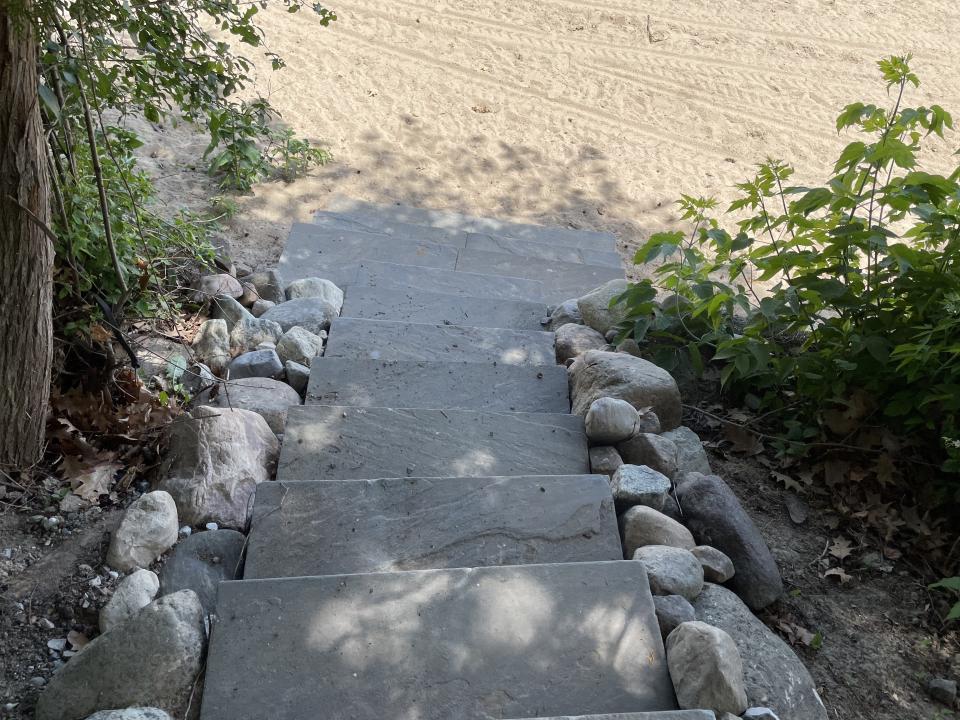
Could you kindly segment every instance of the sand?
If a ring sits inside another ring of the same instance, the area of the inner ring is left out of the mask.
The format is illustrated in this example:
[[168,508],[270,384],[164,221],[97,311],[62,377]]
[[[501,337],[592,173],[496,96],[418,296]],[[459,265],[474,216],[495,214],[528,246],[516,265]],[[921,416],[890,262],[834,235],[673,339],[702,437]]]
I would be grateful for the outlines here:
[[[282,113],[284,124],[333,151],[337,162],[292,183],[264,183],[240,201],[241,212],[227,224],[241,262],[253,266],[275,263],[291,221],[308,219],[333,191],[366,200],[403,202],[577,227],[613,230],[624,242],[624,254],[649,232],[677,226],[673,202],[680,193],[715,195],[726,203],[757,161],[769,156],[793,161],[800,182],[825,180],[838,152],[853,136],[835,132],[834,120],[842,105],[857,100],[891,103],[873,63],[883,55],[911,51],[923,85],[907,99],[913,104],[938,103],[960,114],[960,10],[944,0],[905,3],[888,0],[725,0],[708,3],[673,0],[649,3],[607,0],[329,0],[341,18],[326,30],[307,12],[290,15],[275,7],[261,15],[270,48],[284,56],[289,67],[275,74],[258,57],[258,87]],[[197,163],[205,142],[186,128],[168,128],[150,138],[145,157],[158,177],[163,202],[203,209],[217,191]],[[932,143],[923,160],[927,169],[943,172],[955,166],[956,135],[949,143]]]

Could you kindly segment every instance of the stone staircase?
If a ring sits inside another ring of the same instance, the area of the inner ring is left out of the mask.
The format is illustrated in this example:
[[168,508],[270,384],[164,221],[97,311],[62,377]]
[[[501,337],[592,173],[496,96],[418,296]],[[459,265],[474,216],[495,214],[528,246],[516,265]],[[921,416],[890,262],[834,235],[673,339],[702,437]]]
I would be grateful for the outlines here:
[[280,267],[285,280],[327,276],[347,291],[341,317],[332,323],[326,354],[313,362],[305,405],[289,411],[276,482],[258,486],[243,580],[221,584],[209,652],[201,714],[202,720],[434,720],[587,716],[623,720],[713,720],[711,711],[677,711],[647,578],[640,562],[624,561],[608,479],[590,473],[582,418],[571,415],[565,370],[554,363],[554,336],[539,329],[547,305],[575,297],[622,273],[610,235],[513,223],[401,206],[380,206],[337,198],[313,225],[294,225]]

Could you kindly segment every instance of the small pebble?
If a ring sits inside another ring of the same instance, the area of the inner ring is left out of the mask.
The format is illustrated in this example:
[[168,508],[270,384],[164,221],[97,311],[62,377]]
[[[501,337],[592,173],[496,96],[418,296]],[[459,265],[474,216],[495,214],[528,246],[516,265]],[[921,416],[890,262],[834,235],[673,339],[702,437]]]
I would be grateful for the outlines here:
[[17,708],[18,704],[19,703],[15,703],[9,702],[4,705],[4,710],[7,712],[11,712]]
[[210,522],[205,525],[206,530],[210,531],[214,531],[219,529],[218,523],[214,522]]
[[7,559],[11,559],[13,554],[13,549],[11,548],[5,548],[3,551],[3,556]]
[[38,688],[44,686],[46,682],[45,678],[37,676],[30,678],[30,684],[33,686]]
[[55,624],[47,618],[41,618],[38,622],[41,628],[50,630],[55,628]]
[[94,587],[100,587],[102,584],[102,579],[100,576],[96,576],[89,580],[89,584]]
[[189,537],[192,533],[192,528],[185,525],[179,529],[179,535],[184,538]]
[[118,579],[120,575],[118,571],[112,570],[108,570],[108,574],[110,578],[114,580]]
[[59,652],[65,651],[67,644],[67,640],[64,638],[55,638],[47,641],[47,647],[52,650]]

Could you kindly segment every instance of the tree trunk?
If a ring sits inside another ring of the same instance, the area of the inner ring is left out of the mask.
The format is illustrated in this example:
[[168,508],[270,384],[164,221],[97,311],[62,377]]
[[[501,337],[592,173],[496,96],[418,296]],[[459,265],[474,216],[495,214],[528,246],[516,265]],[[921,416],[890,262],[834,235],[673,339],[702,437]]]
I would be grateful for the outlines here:
[[[37,47],[30,22],[29,2],[12,3],[0,0],[0,466],[24,468],[40,459],[44,445],[44,433],[50,387],[52,350],[52,270],[54,251],[45,229],[49,222],[49,181],[47,176],[45,148],[38,103]],[[21,11],[11,18],[11,7],[19,6]]]

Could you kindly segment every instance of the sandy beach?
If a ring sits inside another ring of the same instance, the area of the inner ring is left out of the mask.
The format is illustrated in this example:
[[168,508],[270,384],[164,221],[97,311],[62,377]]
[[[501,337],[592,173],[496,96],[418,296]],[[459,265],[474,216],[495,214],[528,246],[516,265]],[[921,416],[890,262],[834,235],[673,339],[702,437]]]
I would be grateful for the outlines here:
[[[911,51],[923,85],[907,99],[915,105],[935,103],[960,111],[960,12],[944,1],[723,0],[709,4],[675,0],[652,3],[605,0],[337,0],[338,21],[325,30],[307,11],[291,15],[276,6],[261,16],[270,49],[284,55],[289,67],[274,74],[259,54],[246,53],[257,62],[258,90],[268,96],[290,128],[332,149],[337,162],[291,184],[276,182],[259,185],[230,225],[241,261],[253,266],[276,260],[291,221],[308,219],[332,191],[372,201],[395,201],[616,232],[627,244],[675,222],[673,202],[681,192],[731,198],[733,183],[750,176],[753,164],[769,156],[794,162],[799,182],[822,180],[849,136],[836,134],[834,120],[842,105],[855,100],[890,103],[874,63],[880,56]],[[167,203],[203,207],[214,190],[197,163],[206,141],[182,127],[158,133],[146,149]],[[942,172],[950,167],[955,142],[931,144],[925,167]]]

